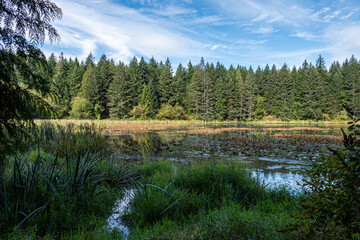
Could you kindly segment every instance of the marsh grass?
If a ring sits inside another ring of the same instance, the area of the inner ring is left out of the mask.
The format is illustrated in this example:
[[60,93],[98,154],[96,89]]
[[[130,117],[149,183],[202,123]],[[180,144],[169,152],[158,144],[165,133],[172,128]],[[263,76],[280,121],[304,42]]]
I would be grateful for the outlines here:
[[122,190],[134,176],[134,172],[125,164],[118,160],[115,155],[107,156],[104,153],[105,144],[104,137],[98,134],[93,127],[85,126],[75,127],[71,125],[65,126],[46,124],[39,128],[39,132],[34,135],[39,142],[35,146],[35,150],[30,150],[10,157],[4,173],[1,177],[0,194],[0,237],[12,236],[12,232],[20,234],[24,231],[30,234],[30,240],[33,230],[36,237],[48,235],[57,238],[66,232],[76,231],[79,226],[88,226],[94,218],[98,221],[106,217],[110,212],[116,199],[121,195]]
[[105,140],[104,136],[99,134],[100,127],[93,124],[89,124],[77,125],[69,123],[64,125],[58,124],[54,124],[49,121],[43,121],[33,133],[35,143],[39,145],[43,150],[47,152],[58,156],[63,157],[67,155],[73,155],[80,156],[88,152],[91,152],[99,154],[105,154],[108,150],[108,146]]
[[142,175],[141,181],[136,184],[137,191],[125,217],[132,229],[129,239],[271,239],[282,239],[286,236],[280,231],[294,220],[290,218],[290,214],[294,214],[299,211],[295,203],[298,197],[285,189],[268,189],[259,181],[251,177],[248,171],[241,165],[229,162],[218,164],[211,163],[182,166],[175,165],[169,161],[146,163],[138,167],[138,173]]

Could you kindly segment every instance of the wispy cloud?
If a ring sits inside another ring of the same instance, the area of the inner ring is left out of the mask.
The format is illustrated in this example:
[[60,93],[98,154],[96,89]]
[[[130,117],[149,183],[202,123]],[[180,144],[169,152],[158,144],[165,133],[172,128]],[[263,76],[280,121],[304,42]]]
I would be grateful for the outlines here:
[[[142,14],[138,11],[122,6],[116,5],[109,2],[89,5],[84,1],[79,3],[75,3],[70,1],[62,1],[58,4],[63,10],[64,14],[63,21],[57,25],[62,38],[61,44],[70,47],[80,48],[82,52],[82,58],[90,52],[104,51],[103,46],[110,55],[117,56],[118,60],[126,61],[135,55],[139,55],[147,57],[156,56],[160,58],[175,56],[179,57],[192,56],[199,56],[206,55],[206,51],[201,42],[195,41],[179,32],[168,28],[161,23]],[[185,9],[179,8],[170,8],[172,14],[186,13]],[[76,34],[73,32],[76,28]]]
[[306,32],[296,32],[296,34],[292,34],[289,36],[295,37],[302,38],[306,40],[312,41],[320,39],[319,38],[319,36]]
[[331,60],[333,61],[338,60],[342,61],[354,54],[359,57],[360,55],[360,41],[359,43],[360,35],[360,26],[357,24],[352,24],[347,26],[339,25],[335,26],[331,26],[326,29],[324,35],[324,40],[328,47],[328,51],[331,55]]
[[217,24],[223,19],[217,16],[202,16],[204,17],[199,17],[189,21],[189,23],[194,24]]
[[197,13],[197,10],[191,8],[187,8],[179,6],[172,5],[168,5],[168,6],[161,7],[160,9],[151,9],[147,10],[157,15],[162,16],[170,17],[182,15],[195,14]]
[[203,1],[181,0],[129,0],[125,1],[103,0],[56,0],[58,5],[62,8],[64,15],[63,20],[55,24],[62,38],[61,42],[51,47],[46,45],[45,53],[62,51],[68,56],[84,59],[91,52],[98,57],[103,53],[110,57],[127,62],[134,56],[154,57],[159,60],[164,60],[167,56],[174,62],[186,62],[190,60],[199,59],[202,55],[207,60],[215,62],[220,61],[226,65],[235,64],[256,65],[286,62],[290,65],[301,64],[304,59],[316,59],[316,55],[321,54],[325,57],[341,60],[354,54],[360,57],[360,47],[358,41],[360,37],[360,22],[357,17],[360,7],[358,0],[335,0],[328,2],[312,0],[307,1],[287,0],[215,0]]
[[266,26],[268,27],[259,27],[259,28],[257,27],[247,28],[250,32],[260,34],[269,34],[277,32],[279,30],[277,30],[270,26]]

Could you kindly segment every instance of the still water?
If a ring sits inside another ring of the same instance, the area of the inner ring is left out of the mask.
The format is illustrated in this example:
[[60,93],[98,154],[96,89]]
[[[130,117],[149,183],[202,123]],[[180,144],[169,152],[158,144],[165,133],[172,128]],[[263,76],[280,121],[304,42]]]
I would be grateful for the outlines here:
[[160,130],[151,130],[144,132],[118,135],[112,134],[109,140],[114,151],[124,160],[139,163],[162,160],[170,160],[175,163],[182,164],[202,163],[210,161],[236,161],[245,165],[254,177],[260,178],[268,187],[285,186],[294,190],[300,190],[300,184],[305,175],[305,171],[310,167],[311,163],[321,156],[329,154],[327,146],[334,148],[341,148],[341,128],[346,129],[346,125],[312,124],[244,124],[240,126],[236,124],[206,124],[208,125],[178,126]]

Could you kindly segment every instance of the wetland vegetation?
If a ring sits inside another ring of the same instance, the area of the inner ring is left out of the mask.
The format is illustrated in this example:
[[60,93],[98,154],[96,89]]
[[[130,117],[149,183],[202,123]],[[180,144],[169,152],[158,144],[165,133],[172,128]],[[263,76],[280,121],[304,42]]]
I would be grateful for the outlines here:
[[[73,123],[65,121],[38,121],[37,130],[32,132],[32,137],[28,144],[30,150],[7,158],[2,195],[2,236],[11,239],[40,237],[46,239],[58,238],[67,239],[103,238],[108,239],[220,239],[291,239],[303,236],[291,228],[303,221],[300,217],[304,210],[300,202],[305,200],[304,189],[297,182],[305,178],[305,172],[311,168],[311,161],[323,159],[332,154],[327,145],[342,151],[339,124],[310,123],[301,125],[292,123],[254,124],[238,127],[236,123],[229,123],[173,122],[108,122],[98,121],[91,123],[86,121]],[[117,202],[128,201],[109,227],[109,219]],[[127,132],[115,128],[123,124],[127,127]]]
[[[7,239],[360,239],[360,129],[359,125],[360,101],[360,64],[353,56],[341,65],[336,61],[327,71],[324,60],[320,55],[314,66],[305,60],[301,67],[290,70],[286,64],[279,70],[274,66],[257,69],[209,64],[202,59],[195,67],[190,61],[187,69],[180,64],[174,74],[169,58],[165,63],[134,58],[128,65],[108,59],[104,54],[97,64],[90,53],[85,62],[65,58],[62,54],[57,60],[53,54],[47,59],[38,47],[48,35],[51,42],[61,39],[51,21],[62,18],[62,11],[52,2],[43,0],[15,1],[4,0],[0,14],[0,204],[0,238]],[[340,131],[341,124],[302,122],[273,122],[265,124],[250,121],[250,120],[352,120],[346,133]],[[123,121],[33,120],[37,118],[66,118],[105,119],[110,117],[117,119],[163,119],[167,121]],[[188,121],[169,121],[169,119],[182,119]]]

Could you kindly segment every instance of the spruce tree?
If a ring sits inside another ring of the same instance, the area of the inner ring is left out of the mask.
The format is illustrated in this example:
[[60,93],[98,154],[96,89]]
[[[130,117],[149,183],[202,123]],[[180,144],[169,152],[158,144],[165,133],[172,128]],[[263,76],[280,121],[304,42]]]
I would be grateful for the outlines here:
[[170,103],[173,107],[176,103],[176,101],[174,81],[173,77],[171,73],[171,68],[170,70],[169,66],[165,65],[162,70],[159,80],[158,90],[160,99],[160,104],[165,104]]
[[231,120],[237,119],[241,121],[244,116],[243,117],[244,103],[244,84],[241,73],[240,69],[236,69],[236,75],[231,77],[229,83],[229,88],[228,109],[228,119]]
[[196,119],[206,120],[210,120],[214,118],[213,103],[213,86],[209,76],[205,68],[205,63],[202,57],[200,64],[196,69],[193,75],[191,84],[189,86],[189,94],[188,92],[189,100],[189,110],[194,114]]
[[244,94],[244,117],[246,118],[250,118],[252,117],[255,110],[256,104],[256,94],[255,75],[251,67],[250,66],[249,72],[245,81],[244,86],[245,91]]
[[96,75],[97,87],[98,95],[96,100],[96,104],[100,105],[102,110],[104,110],[100,112],[101,118],[105,118],[109,116],[108,101],[108,89],[113,79],[113,74],[110,69],[110,62],[107,58],[105,54],[103,54],[98,63],[96,67]]
[[133,100],[131,94],[130,94],[132,90],[130,84],[129,77],[126,73],[125,66],[122,62],[116,68],[114,78],[109,87],[108,94],[109,102],[108,107],[109,105],[110,118],[126,118],[130,116],[130,112],[133,107],[132,104]]
[[90,64],[87,68],[83,76],[82,84],[80,89],[79,96],[88,100],[92,105],[94,107],[97,102],[98,96],[98,85],[96,77],[96,69]]

